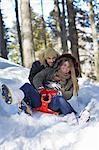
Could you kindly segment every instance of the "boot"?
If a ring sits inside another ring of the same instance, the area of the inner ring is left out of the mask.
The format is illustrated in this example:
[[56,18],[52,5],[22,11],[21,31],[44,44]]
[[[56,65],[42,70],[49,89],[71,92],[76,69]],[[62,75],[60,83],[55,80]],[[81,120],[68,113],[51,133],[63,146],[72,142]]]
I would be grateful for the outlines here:
[[90,119],[90,112],[89,111],[85,109],[81,114],[79,118],[78,119],[79,125],[81,125],[87,123]]
[[3,84],[2,87],[2,97],[7,104],[16,104],[20,102],[20,100],[21,102],[24,97],[24,94],[22,90],[18,89],[10,89],[7,85]]
[[18,111],[19,115],[23,110],[26,114],[32,115],[32,110],[30,106],[26,104],[24,100],[22,100],[20,104],[19,102],[19,113]]
[[12,102],[12,96],[10,91],[6,85],[4,83],[2,86],[2,97],[5,101],[7,104],[11,104]]

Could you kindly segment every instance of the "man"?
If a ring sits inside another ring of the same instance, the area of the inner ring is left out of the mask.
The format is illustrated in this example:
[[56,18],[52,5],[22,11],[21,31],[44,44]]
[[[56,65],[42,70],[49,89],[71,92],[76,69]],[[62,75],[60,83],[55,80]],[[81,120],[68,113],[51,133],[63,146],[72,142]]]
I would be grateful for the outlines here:
[[32,66],[30,70],[29,79],[30,82],[33,86],[33,79],[35,75],[43,69],[47,68],[48,67],[52,67],[56,59],[59,55],[58,52],[54,51],[56,50],[52,48],[47,48],[46,50],[41,53],[40,52],[39,59],[40,60],[33,62]]

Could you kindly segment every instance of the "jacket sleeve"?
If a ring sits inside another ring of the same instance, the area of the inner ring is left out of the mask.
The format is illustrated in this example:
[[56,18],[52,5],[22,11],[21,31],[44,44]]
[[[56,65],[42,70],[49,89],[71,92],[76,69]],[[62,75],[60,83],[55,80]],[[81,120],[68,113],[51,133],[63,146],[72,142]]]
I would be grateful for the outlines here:
[[30,68],[30,73],[28,78],[31,84],[33,85],[33,79],[35,75],[43,69],[44,69],[44,66],[42,65],[41,64],[39,61],[35,61],[32,65],[31,70]]
[[33,79],[33,84],[37,90],[39,87],[44,87],[44,84],[46,80],[46,76],[48,75],[47,68],[45,70],[44,68],[41,72],[37,73]]
[[65,100],[69,100],[73,95],[73,85],[71,80],[69,80],[64,90],[64,92],[62,92],[62,94]]

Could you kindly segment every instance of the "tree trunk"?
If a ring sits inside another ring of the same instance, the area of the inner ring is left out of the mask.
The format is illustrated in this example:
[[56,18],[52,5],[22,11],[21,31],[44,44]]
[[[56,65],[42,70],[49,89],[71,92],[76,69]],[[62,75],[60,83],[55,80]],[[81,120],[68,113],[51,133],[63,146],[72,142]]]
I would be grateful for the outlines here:
[[95,15],[94,14],[92,0],[89,0],[88,4],[89,10],[89,17],[91,25],[92,33],[93,42],[94,54],[95,66],[95,70],[97,81],[99,81],[99,46],[98,41],[96,28],[95,23],[95,19],[94,21]]
[[63,51],[63,52],[67,52],[68,51],[67,42],[67,37],[66,39],[67,35],[66,32],[65,17],[64,1],[65,0],[62,0],[62,16],[61,14],[59,6],[59,1],[57,0],[55,0],[55,7],[56,17],[57,29],[58,37],[60,37],[61,41],[61,47]]
[[44,19],[43,10],[43,4],[42,0],[41,0],[41,4],[42,16],[42,26],[43,34],[44,44],[45,50],[47,47],[46,34],[46,27]]
[[61,51],[62,47],[61,34],[60,22],[59,18],[60,20],[60,13],[59,4],[58,0],[54,0],[55,8],[56,24],[57,32],[57,44],[59,51],[59,53],[63,53]]
[[66,0],[67,8],[68,17],[69,29],[69,39],[71,43],[71,51],[73,55],[76,59],[78,63],[80,72],[81,72],[80,62],[79,58],[78,45],[78,36],[76,26],[75,19],[76,15],[73,4],[73,0]]
[[55,13],[56,21],[57,35],[57,45],[58,49],[57,47],[59,53],[61,53],[62,44],[61,39],[61,35],[60,22],[59,24],[60,21],[59,20],[60,12],[58,4],[58,0],[54,0],[55,8]]
[[4,29],[2,17],[1,8],[0,10],[0,54],[2,58],[8,59],[7,55],[8,53],[6,47],[6,43],[4,37]]
[[62,13],[61,22],[62,30],[61,28],[62,36],[62,46],[64,54],[66,52],[68,52],[67,39],[66,27],[65,16],[65,10],[64,6],[65,8],[64,4],[64,0],[62,0]]
[[21,58],[21,62],[23,66],[23,52],[22,45],[21,34],[19,21],[18,8],[18,2],[19,1],[15,0],[15,6],[16,18],[17,30],[18,34],[19,48]]
[[28,0],[20,0],[20,5],[21,15],[22,31],[22,38],[23,54],[23,58],[24,66],[28,68],[30,68],[32,64],[33,61],[35,61],[35,55],[34,51],[33,38],[32,28],[31,19],[30,5],[30,1]]

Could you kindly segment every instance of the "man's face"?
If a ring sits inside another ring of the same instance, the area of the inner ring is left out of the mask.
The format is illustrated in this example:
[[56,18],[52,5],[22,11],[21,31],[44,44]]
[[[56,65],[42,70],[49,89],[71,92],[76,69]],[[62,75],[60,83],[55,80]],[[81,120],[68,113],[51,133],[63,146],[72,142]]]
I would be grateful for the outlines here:
[[53,57],[49,56],[46,60],[48,65],[51,67],[54,63],[56,59],[56,57]]

